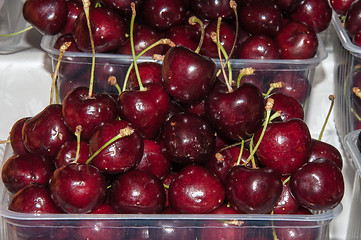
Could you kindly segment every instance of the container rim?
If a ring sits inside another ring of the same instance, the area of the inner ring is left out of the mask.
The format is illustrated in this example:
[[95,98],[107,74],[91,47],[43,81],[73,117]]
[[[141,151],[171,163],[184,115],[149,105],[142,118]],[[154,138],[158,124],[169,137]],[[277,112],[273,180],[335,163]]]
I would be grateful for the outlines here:
[[[10,194],[5,187],[4,183],[0,180],[0,216],[8,219],[19,220],[85,220],[89,219],[118,220],[242,220],[265,221],[290,221],[305,222],[326,221],[330,221],[337,216],[340,215],[343,209],[342,203],[338,204],[335,208],[310,215],[273,214],[225,214],[227,215],[219,214],[70,214],[66,213],[56,214],[38,214],[20,213],[11,211],[7,209]],[[12,154],[12,150],[10,144],[8,143],[5,148],[1,163],[1,167]]]
[[[320,36],[317,34],[318,42],[318,47],[316,55],[312,58],[306,59],[269,59],[265,60],[253,59],[231,59],[229,63],[240,64],[262,64],[269,65],[267,64],[287,65],[317,65],[328,57],[328,54],[322,41]],[[59,35],[44,35],[41,40],[40,47],[50,55],[55,56],[59,56],[60,52],[59,50],[54,48],[53,46],[56,40]],[[121,54],[105,53],[96,53],[95,56],[96,58],[126,60],[131,61],[133,56]],[[64,57],[81,58],[91,58],[92,54],[88,52],[65,52]],[[137,60],[147,60],[154,61],[150,56],[145,56]],[[216,58],[211,58],[216,64],[220,64],[220,60]]]
[[351,52],[351,54],[355,55],[356,56],[361,56],[361,47],[357,46],[358,45],[353,44],[344,27],[342,24],[340,19],[338,15],[335,11],[333,11],[332,18],[332,24],[334,27],[338,36],[338,37],[342,44],[344,48]]
[[345,135],[344,140],[345,146],[350,157],[352,161],[352,163],[356,170],[358,175],[361,176],[361,153],[356,144],[358,136],[361,132],[361,130],[354,130],[356,131],[349,132],[349,133]]

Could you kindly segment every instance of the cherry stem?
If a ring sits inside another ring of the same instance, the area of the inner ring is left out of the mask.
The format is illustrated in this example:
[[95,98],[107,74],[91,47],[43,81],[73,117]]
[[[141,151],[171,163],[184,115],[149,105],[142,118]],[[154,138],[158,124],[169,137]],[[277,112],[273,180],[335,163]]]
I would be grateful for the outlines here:
[[139,88],[140,91],[144,91],[146,90],[143,85],[141,80],[137,64],[135,51],[134,44],[134,32],[133,34],[134,28],[134,24],[136,15],[135,4],[136,3],[132,2],[131,5],[132,12],[130,30],[130,40],[131,48],[133,59],[133,63],[134,67],[138,82]]
[[272,98],[268,98],[266,104],[265,108],[266,110],[266,116],[263,127],[262,131],[258,140],[258,141],[255,146],[252,150],[249,157],[248,158],[243,165],[246,166],[251,159],[252,159],[258,148],[262,140],[269,122],[270,117],[272,108],[274,103],[274,101]]
[[127,136],[129,136],[133,134],[134,133],[134,129],[128,126],[120,130],[118,134],[111,139],[96,151],[86,162],[86,164],[88,164],[103,150],[111,144],[118,140]]
[[197,23],[200,25],[201,29],[201,34],[199,42],[197,47],[195,51],[197,53],[199,53],[201,48],[203,44],[205,34],[205,30],[203,22],[198,18],[195,16],[193,16],[188,19],[189,24],[194,25]]
[[89,88],[89,95],[88,93],[89,98],[92,98],[93,88],[94,80],[95,62],[95,49],[92,32],[91,27],[89,12],[90,6],[91,5],[89,0],[82,0],[83,4],[83,6],[87,22],[88,29],[89,31],[89,35],[92,51],[92,61],[91,72]]
[[270,95],[273,90],[278,88],[282,88],[284,87],[284,83],[282,82],[273,82],[275,83],[271,83],[270,86],[270,87],[266,94],[264,94],[265,99],[266,98]]
[[163,185],[165,189],[169,189],[169,185],[165,184],[163,184]]
[[[223,63],[223,61],[221,51],[220,35],[220,24],[222,20],[222,18],[220,17],[218,17],[217,24],[216,41],[215,41],[217,45],[217,49],[220,62],[221,68],[224,78],[226,82],[227,87],[230,93],[232,91],[231,84],[228,82],[233,80],[227,77]],[[214,42],[214,34],[212,34],[211,37]]]
[[17,32],[12,33],[8,34],[0,34],[0,37],[9,37],[17,35],[32,29],[33,27],[34,26],[30,26]]
[[[136,56],[135,60],[137,60],[144,54],[151,49],[161,44],[168,45],[171,47],[174,47],[175,45],[176,44],[169,39],[163,38],[165,39],[161,39],[151,45],[145,49]],[[126,89],[126,87],[129,77],[130,73],[134,65],[133,62],[132,62],[129,67],[126,74],[123,86],[123,91],[127,90]]]
[[117,84],[117,80],[115,76],[109,76],[108,80],[108,84],[113,86],[116,87],[117,90],[119,95],[123,92],[122,91],[118,83]]
[[8,140],[4,140],[0,141],[0,144],[10,143],[11,142],[8,138]]
[[285,185],[290,181],[291,177],[292,176],[288,176],[282,183],[284,185]]
[[282,116],[281,115],[281,111],[277,111],[273,114],[272,115],[270,118],[270,122],[271,122],[278,117]]
[[240,70],[239,73],[237,80],[237,87],[241,86],[240,85],[241,78],[244,76],[251,75],[254,73],[255,69],[251,68],[244,68]]
[[241,143],[241,147],[239,155],[237,161],[236,165],[240,165],[241,158],[243,153],[244,148],[244,144],[245,142],[242,138]]
[[331,102],[331,104],[327,115],[321,130],[318,140],[321,140],[326,127],[327,123],[329,119],[334,105],[335,99],[335,95],[331,95],[330,94],[329,99]]
[[76,130],[74,134],[75,134],[77,141],[77,147],[76,154],[75,158],[74,163],[78,163],[77,162],[79,158],[80,146],[81,136],[82,128],[79,124],[76,128]]
[[[70,47],[71,43],[72,42],[66,42],[62,44],[59,50],[61,50],[60,51],[57,64],[55,70],[52,74],[52,82],[50,94],[50,104],[52,103],[54,96],[54,87],[56,90],[57,86],[56,85],[57,77],[61,62],[63,56],[67,49]],[[56,99],[56,103],[59,103],[59,100],[57,95]]]
[[230,6],[230,8],[232,8],[234,12],[235,16],[236,28],[235,39],[232,46],[231,50],[229,54],[229,58],[226,59],[226,61],[230,61],[229,60],[233,54],[236,43],[238,38],[239,30],[239,23],[237,9],[237,4],[234,0],[230,0],[229,4]]

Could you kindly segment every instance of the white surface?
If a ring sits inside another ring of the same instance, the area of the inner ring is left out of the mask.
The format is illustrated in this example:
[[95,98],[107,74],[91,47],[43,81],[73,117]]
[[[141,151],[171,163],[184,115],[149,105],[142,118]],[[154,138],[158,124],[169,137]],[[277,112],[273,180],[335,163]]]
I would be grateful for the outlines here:
[[[33,48],[9,55],[0,55],[0,107],[1,111],[0,126],[0,140],[7,138],[13,123],[23,117],[32,116],[39,112],[49,103],[51,79],[50,72],[50,61],[46,54],[39,49],[39,42],[35,40],[35,48]],[[328,111],[330,104],[329,95],[333,93],[333,54],[330,52],[328,58],[317,67],[314,80],[306,122],[308,123],[312,137],[318,138],[323,123]],[[346,190],[343,202],[344,210],[342,214],[333,220],[330,226],[331,239],[345,239],[349,209],[350,189],[350,185],[353,181],[353,175],[349,171],[349,167],[345,160],[344,172],[346,183]],[[340,143],[336,133],[335,126],[333,120],[333,114],[330,119],[322,140],[327,142],[333,145],[342,151]]]

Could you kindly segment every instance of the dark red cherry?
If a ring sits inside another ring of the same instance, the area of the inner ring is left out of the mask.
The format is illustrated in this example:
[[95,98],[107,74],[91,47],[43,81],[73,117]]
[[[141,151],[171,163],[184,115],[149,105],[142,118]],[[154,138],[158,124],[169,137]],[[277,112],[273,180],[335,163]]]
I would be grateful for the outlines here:
[[180,171],[170,185],[168,194],[170,206],[176,210],[182,213],[196,214],[207,213],[219,207],[223,203],[225,196],[224,188],[219,178],[207,169],[201,166],[195,165],[188,165]]
[[22,12],[24,19],[32,25],[42,33],[44,34],[55,35],[59,33],[65,25],[67,18],[68,11],[67,8],[67,4],[65,0],[28,0],[24,2]]
[[350,7],[346,14],[344,24],[345,29],[347,32],[347,33],[351,38],[359,32],[360,32],[361,28],[360,29],[361,17],[361,2],[359,1],[354,1],[354,2]]
[[355,0],[330,0],[330,3],[333,10],[338,14],[342,16],[345,16],[351,5]]
[[64,165],[69,164],[74,162],[76,158],[77,152],[78,150],[78,157],[76,162],[79,163],[86,163],[90,156],[89,151],[89,146],[87,142],[85,141],[80,141],[79,146],[76,140],[72,140],[67,142],[63,144],[54,160],[55,166],[58,168]]
[[[126,40],[126,36],[129,32],[129,25],[127,20],[116,13],[114,11],[104,7],[98,7],[96,8],[90,8],[89,16],[90,20],[92,34],[94,43],[95,51],[98,52],[107,52],[115,50],[119,48]],[[74,28],[73,34],[76,42],[79,48],[83,51],[91,52],[91,46],[88,27],[86,17],[84,11],[79,14],[79,15],[75,23]]]
[[299,204],[297,200],[295,199],[290,190],[289,184],[289,180],[288,176],[284,176],[286,177],[282,177],[283,185],[283,189],[280,197],[278,201],[273,208],[273,213],[276,214],[290,214],[294,213],[298,210],[300,205]]
[[[162,66],[160,63],[154,62],[141,62],[137,64],[137,65],[141,81],[143,84],[150,83],[157,83],[162,84]],[[129,78],[127,84],[127,89],[129,90],[133,90],[137,89],[138,85],[138,81],[135,70],[133,67],[130,73]]]
[[9,136],[10,144],[12,148],[14,154],[25,154],[30,152],[25,148],[22,138],[22,129],[24,124],[26,120],[27,120],[31,117],[25,117],[16,121],[13,125],[10,131]]
[[304,111],[303,107],[299,101],[293,97],[290,96],[283,93],[273,93],[268,97],[273,99],[274,100],[274,104],[272,110],[276,111],[280,111],[280,116],[283,121],[294,118],[298,118],[302,120],[304,120]]
[[312,144],[311,153],[309,161],[313,161],[322,158],[328,159],[332,161],[342,170],[343,164],[342,156],[339,150],[334,146],[330,144],[320,140],[314,139],[312,139]]
[[60,36],[59,36],[54,44],[54,48],[59,49],[65,42],[69,42],[71,43],[69,47],[66,51],[69,52],[80,52],[82,51],[78,48],[73,35],[71,34],[64,34]]
[[83,5],[80,3],[76,1],[70,0],[71,1],[66,1],[68,13],[67,15],[67,19],[65,24],[61,31],[62,34],[72,34],[73,32],[75,20],[76,20],[78,16],[83,10]]
[[189,164],[202,164],[208,162],[214,151],[215,145],[215,137],[213,129],[206,119],[190,113],[181,113],[173,116],[168,120],[165,123],[161,131],[159,143],[166,158],[173,162],[184,165]]
[[184,24],[173,27],[166,33],[167,38],[169,38],[176,46],[180,45],[188,48],[194,51],[197,49],[200,39],[201,32],[198,30],[197,26],[195,26],[187,24]]
[[126,16],[130,16],[132,13],[131,7],[131,3],[134,2],[136,10],[140,9],[142,6],[143,0],[102,0],[103,3],[107,6],[115,10],[119,13]]
[[276,41],[269,37],[262,35],[255,35],[257,36],[252,36],[245,40],[241,46],[240,46],[238,54],[238,58],[243,59],[279,59],[280,57],[280,49]]
[[223,17],[221,18],[227,19],[231,18],[235,15],[232,9],[229,4],[229,0],[219,0],[221,1],[213,0],[194,0],[192,1],[191,2],[191,10],[198,18],[210,20],[217,20],[218,17]]

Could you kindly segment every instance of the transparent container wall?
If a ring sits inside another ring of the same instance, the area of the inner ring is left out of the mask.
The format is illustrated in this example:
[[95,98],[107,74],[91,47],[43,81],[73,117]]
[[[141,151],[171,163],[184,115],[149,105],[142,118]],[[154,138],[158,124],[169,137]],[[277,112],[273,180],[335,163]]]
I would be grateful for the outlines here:
[[[14,33],[24,29],[30,25],[23,19],[22,10],[24,0],[0,0],[0,33],[1,35]],[[23,40],[25,36],[25,33],[21,33],[13,36],[7,37],[0,37],[0,54],[7,54],[21,50],[27,47],[27,44]]]
[[361,218],[361,154],[360,149],[358,146],[358,137],[361,131],[357,130],[349,133],[345,136],[344,140],[346,152],[348,156],[351,161],[356,173],[354,177],[354,182],[353,189],[351,197],[351,204],[350,209],[351,209],[349,217],[349,223],[347,228],[346,239],[361,240],[361,230],[360,226]]
[[338,134],[342,143],[346,134],[357,129],[361,129],[361,100],[353,92],[352,88],[355,81],[361,80],[361,48],[354,45],[347,35],[338,16],[334,14],[333,17],[332,22],[335,28],[338,38],[334,38],[334,87],[336,96],[335,105],[335,122]]

